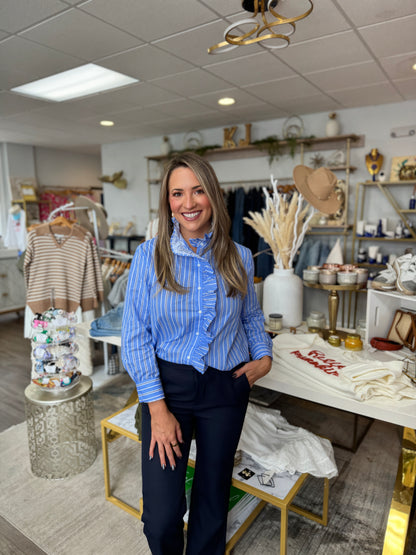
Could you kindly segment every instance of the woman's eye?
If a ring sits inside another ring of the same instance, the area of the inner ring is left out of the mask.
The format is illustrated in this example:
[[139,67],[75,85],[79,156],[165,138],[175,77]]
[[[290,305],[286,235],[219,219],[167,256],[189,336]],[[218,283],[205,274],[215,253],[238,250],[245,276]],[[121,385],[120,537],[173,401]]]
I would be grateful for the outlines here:
[[204,194],[204,190],[200,189],[199,189],[195,191],[196,196],[197,195]]
[[173,192],[172,195],[173,197],[177,197],[181,196],[181,193],[179,192]]

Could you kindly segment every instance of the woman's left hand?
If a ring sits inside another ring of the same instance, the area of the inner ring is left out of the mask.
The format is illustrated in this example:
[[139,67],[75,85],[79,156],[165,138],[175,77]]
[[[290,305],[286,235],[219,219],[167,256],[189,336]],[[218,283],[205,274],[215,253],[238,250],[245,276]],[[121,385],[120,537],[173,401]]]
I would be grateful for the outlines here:
[[265,356],[260,359],[251,361],[245,364],[240,368],[233,373],[236,378],[241,376],[242,374],[246,374],[246,375],[251,388],[257,380],[264,376],[271,370],[272,360],[270,356]]

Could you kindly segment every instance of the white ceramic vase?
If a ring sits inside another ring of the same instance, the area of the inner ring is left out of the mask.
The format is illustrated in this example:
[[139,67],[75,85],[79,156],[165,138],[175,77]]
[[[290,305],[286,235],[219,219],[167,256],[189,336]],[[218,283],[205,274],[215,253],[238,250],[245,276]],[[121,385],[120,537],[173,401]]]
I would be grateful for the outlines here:
[[263,311],[267,324],[269,314],[276,313],[282,314],[283,318],[283,327],[287,328],[299,326],[302,322],[303,310],[303,284],[301,279],[294,272],[293,268],[287,269],[282,269],[274,268],[274,272],[265,278],[263,290]]
[[335,114],[330,114],[329,119],[326,124],[326,136],[329,137],[334,137],[340,134],[340,125],[337,119]]
[[166,137],[163,137],[160,149],[162,155],[167,156],[171,151],[172,150],[171,145],[169,138],[165,136]]

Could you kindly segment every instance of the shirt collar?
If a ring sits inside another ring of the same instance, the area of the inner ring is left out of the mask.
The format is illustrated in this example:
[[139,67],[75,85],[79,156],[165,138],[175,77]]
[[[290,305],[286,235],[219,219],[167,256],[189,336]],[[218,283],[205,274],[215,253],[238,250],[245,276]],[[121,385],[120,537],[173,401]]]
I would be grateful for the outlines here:
[[[172,220],[174,227],[173,232],[171,238],[171,244],[172,252],[175,254],[191,255],[195,254],[189,246],[186,241],[183,237],[181,233],[179,224],[176,219],[172,216]],[[206,233],[203,238],[194,238],[190,239],[190,244],[198,250],[196,254],[200,255],[207,248],[212,237],[212,230],[211,232]]]

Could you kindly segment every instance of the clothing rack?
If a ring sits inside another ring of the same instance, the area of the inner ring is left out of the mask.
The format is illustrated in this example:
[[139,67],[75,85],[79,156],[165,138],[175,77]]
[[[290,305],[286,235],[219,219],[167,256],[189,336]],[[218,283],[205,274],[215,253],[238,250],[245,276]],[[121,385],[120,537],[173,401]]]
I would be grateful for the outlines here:
[[[50,213],[47,221],[50,222],[53,220],[56,215],[62,212],[80,210],[86,210],[91,212],[92,217],[94,232],[98,254],[100,258],[102,249],[100,246],[98,225],[95,211],[90,209],[87,207],[79,207],[75,206],[73,201],[56,208]],[[108,353],[106,347],[103,348],[104,364],[105,372],[108,373]],[[104,316],[106,312],[104,301],[101,304],[101,315]]]
[[[261,187],[267,187],[271,186],[271,182],[269,177],[269,179],[244,180],[220,181],[220,187],[226,186],[230,186],[249,185]],[[283,177],[278,179],[278,183],[280,184],[283,182],[293,182],[293,177]]]
[[107,257],[105,258],[109,258],[120,259],[129,260],[133,259],[133,255],[119,251],[114,250],[103,247],[100,247],[100,255]]

